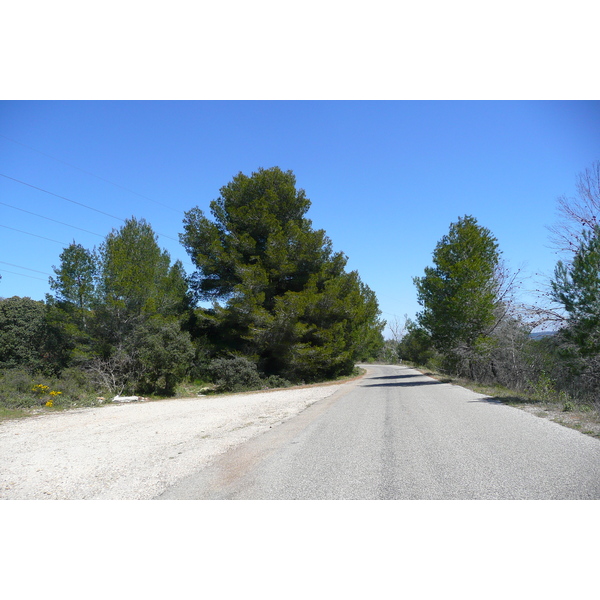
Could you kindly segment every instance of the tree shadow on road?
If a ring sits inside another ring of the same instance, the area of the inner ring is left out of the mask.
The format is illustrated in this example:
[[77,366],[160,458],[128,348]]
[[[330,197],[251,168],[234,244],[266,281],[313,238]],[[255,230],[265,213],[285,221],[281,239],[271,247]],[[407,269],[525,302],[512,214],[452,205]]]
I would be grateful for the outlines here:
[[388,380],[405,379],[418,377],[422,377],[422,375],[418,374],[410,374],[406,375],[394,375],[375,377],[371,377],[367,379],[369,380]]
[[498,404],[504,404],[500,398],[490,397],[486,397],[488,398],[480,398],[473,400],[469,400],[468,403],[475,403]]
[[[412,387],[442,384],[443,382],[433,379],[429,379],[425,381],[421,380],[425,376],[419,373],[417,374],[411,374],[393,375],[374,377],[366,379],[367,382],[385,380],[390,382],[382,383],[366,383],[361,387]],[[416,381],[417,377],[420,381]]]
[[392,383],[382,383],[366,384],[361,387],[412,387],[434,385],[441,385],[442,382],[434,380],[429,381],[403,381]]
[[468,402],[480,402],[498,404],[515,405],[524,404],[539,404],[535,401],[530,399],[516,396],[498,396],[496,397],[492,397],[480,398],[475,400],[471,400]]

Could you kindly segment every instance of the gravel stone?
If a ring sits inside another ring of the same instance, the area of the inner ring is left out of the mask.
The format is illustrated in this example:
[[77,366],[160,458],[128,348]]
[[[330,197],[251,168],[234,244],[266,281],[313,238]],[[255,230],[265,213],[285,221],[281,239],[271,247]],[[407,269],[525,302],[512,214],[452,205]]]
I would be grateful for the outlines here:
[[154,498],[178,480],[203,468],[224,452],[291,418],[312,404],[335,393],[344,384],[335,384],[255,393],[113,405],[43,415],[0,423],[0,499],[61,499],[142,500]]

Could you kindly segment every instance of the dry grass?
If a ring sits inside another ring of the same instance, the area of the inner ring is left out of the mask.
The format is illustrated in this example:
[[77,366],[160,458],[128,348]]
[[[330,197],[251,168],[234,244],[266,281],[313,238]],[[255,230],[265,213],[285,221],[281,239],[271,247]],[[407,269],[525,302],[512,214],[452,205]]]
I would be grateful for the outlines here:
[[21,418],[29,416],[33,414],[30,410],[22,409],[13,409],[4,407],[0,407],[0,422],[11,419]]

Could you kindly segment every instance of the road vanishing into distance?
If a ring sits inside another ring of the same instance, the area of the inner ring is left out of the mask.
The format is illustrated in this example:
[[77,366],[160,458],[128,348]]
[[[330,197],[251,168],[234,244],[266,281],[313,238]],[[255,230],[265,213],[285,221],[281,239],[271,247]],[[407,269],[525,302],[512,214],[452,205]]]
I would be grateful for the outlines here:
[[335,394],[312,405],[297,416],[229,451],[202,470],[181,480],[156,499],[390,500],[399,499],[600,499],[600,441],[578,432],[454,385],[442,383],[404,366],[362,365],[368,369],[364,378],[347,384]]

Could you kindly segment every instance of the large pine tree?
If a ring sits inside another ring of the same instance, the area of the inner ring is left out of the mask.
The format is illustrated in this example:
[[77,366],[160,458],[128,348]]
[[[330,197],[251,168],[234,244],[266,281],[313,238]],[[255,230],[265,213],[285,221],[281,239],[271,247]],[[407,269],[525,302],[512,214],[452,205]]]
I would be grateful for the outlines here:
[[252,356],[264,373],[282,375],[295,380],[307,380],[347,373],[352,369],[355,360],[380,343],[382,324],[378,319],[379,311],[373,292],[361,282],[356,273],[345,273],[346,257],[340,252],[333,252],[331,242],[323,230],[314,230],[306,214],[311,204],[303,189],[297,189],[294,173],[275,168],[261,169],[249,176],[240,173],[221,189],[221,196],[210,204],[213,219],[208,219],[198,207],[186,213],[181,240],[198,270],[191,278],[198,298],[225,302],[224,306],[216,305],[214,310],[220,325],[221,346],[230,351]]
[[419,324],[428,332],[435,347],[446,356],[455,359],[459,357],[468,359],[485,340],[498,320],[496,310],[499,305],[499,284],[497,278],[499,255],[497,240],[486,227],[480,227],[473,216],[464,216],[450,226],[449,233],[438,242],[433,254],[434,267],[426,267],[424,277],[415,277],[414,282],[417,288],[418,301],[424,308],[418,315]]

